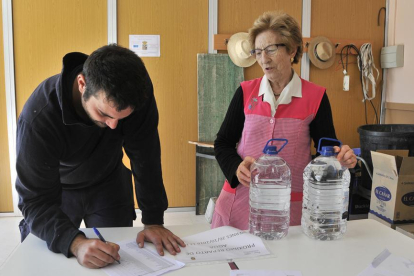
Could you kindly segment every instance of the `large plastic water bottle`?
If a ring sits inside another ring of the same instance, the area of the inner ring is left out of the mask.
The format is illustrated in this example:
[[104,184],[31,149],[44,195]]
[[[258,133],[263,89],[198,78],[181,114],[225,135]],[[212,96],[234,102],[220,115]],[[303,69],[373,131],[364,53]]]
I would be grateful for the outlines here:
[[350,173],[346,167],[342,167],[335,154],[333,146],[327,146],[320,148],[322,140],[328,140],[338,142],[342,145],[339,140],[325,138],[321,138],[318,147],[318,151],[321,155],[310,162],[305,169],[303,175],[304,182],[303,201],[301,224],[303,230],[306,235],[314,239],[321,240],[333,240],[338,239],[343,236],[346,231],[346,222],[348,214],[349,187],[350,179]]
[[[250,233],[268,240],[280,239],[287,235],[290,221],[290,205],[291,183],[291,171],[285,160],[277,155],[284,147],[288,143],[288,139],[270,139],[267,143],[263,151],[264,154],[251,166],[251,178],[249,199],[250,205],[249,230]],[[279,150],[274,146],[268,144],[272,141],[283,141],[285,142]]]

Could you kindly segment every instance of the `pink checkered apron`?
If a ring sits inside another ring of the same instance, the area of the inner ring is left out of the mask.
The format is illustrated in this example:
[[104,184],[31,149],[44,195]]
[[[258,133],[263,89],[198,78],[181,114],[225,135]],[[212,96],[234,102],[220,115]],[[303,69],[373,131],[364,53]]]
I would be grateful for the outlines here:
[[[300,225],[302,209],[303,171],[311,159],[310,149],[311,141],[309,131],[309,126],[316,114],[323,96],[325,89],[302,79],[302,98],[293,97],[290,104],[280,104],[274,117],[271,116],[271,108],[268,102],[262,102],[262,97],[258,97],[261,78],[240,83],[243,89],[245,121],[242,136],[237,147],[237,153],[244,159],[247,155],[257,159],[262,155],[262,151],[268,140],[274,138],[283,138],[288,139],[288,143],[279,155],[286,160],[290,167],[292,175],[290,221],[290,225]],[[226,180],[216,204],[212,222],[212,228],[228,225],[244,230],[248,230],[249,216],[249,188],[239,184],[234,190]]]

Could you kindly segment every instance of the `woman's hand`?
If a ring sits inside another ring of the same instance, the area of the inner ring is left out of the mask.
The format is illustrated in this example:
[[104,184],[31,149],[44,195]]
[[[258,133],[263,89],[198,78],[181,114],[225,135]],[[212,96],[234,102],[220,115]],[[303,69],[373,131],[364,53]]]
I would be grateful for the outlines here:
[[342,166],[344,166],[348,168],[354,168],[357,162],[356,156],[351,148],[347,145],[342,145],[342,147],[340,148],[336,146],[334,148],[335,152],[338,152],[337,158],[340,162]]
[[251,178],[250,169],[251,166],[255,161],[254,157],[246,156],[242,162],[241,162],[236,171],[236,176],[238,179],[239,183],[240,183],[245,186],[248,187],[250,186],[250,176]]

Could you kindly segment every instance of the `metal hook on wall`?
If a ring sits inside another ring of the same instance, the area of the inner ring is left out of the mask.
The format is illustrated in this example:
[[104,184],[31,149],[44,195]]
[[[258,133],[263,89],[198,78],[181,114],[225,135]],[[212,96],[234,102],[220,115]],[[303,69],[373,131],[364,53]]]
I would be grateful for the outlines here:
[[[385,7],[381,7],[378,13],[377,22],[377,26],[380,26],[380,15],[382,10],[384,10],[384,14],[386,12],[386,8]],[[386,20],[384,17],[384,26],[385,24],[385,20]]]

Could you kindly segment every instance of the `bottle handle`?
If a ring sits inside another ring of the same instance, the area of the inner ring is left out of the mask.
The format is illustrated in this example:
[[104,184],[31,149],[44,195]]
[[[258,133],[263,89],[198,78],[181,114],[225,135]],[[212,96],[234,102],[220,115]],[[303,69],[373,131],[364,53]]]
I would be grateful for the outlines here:
[[269,140],[267,141],[269,142],[267,142],[265,147],[263,151],[264,153],[266,150],[266,149],[271,141],[280,141],[285,142],[278,151],[276,146],[276,152],[277,154],[287,145],[288,141],[287,139],[281,138],[274,138]]
[[321,149],[320,146],[321,148],[321,141],[324,140],[332,141],[337,142],[339,143],[339,147],[343,146],[342,145],[342,142],[340,140],[331,138],[321,137],[323,138],[320,138],[318,145],[318,150],[316,151],[320,153]]

